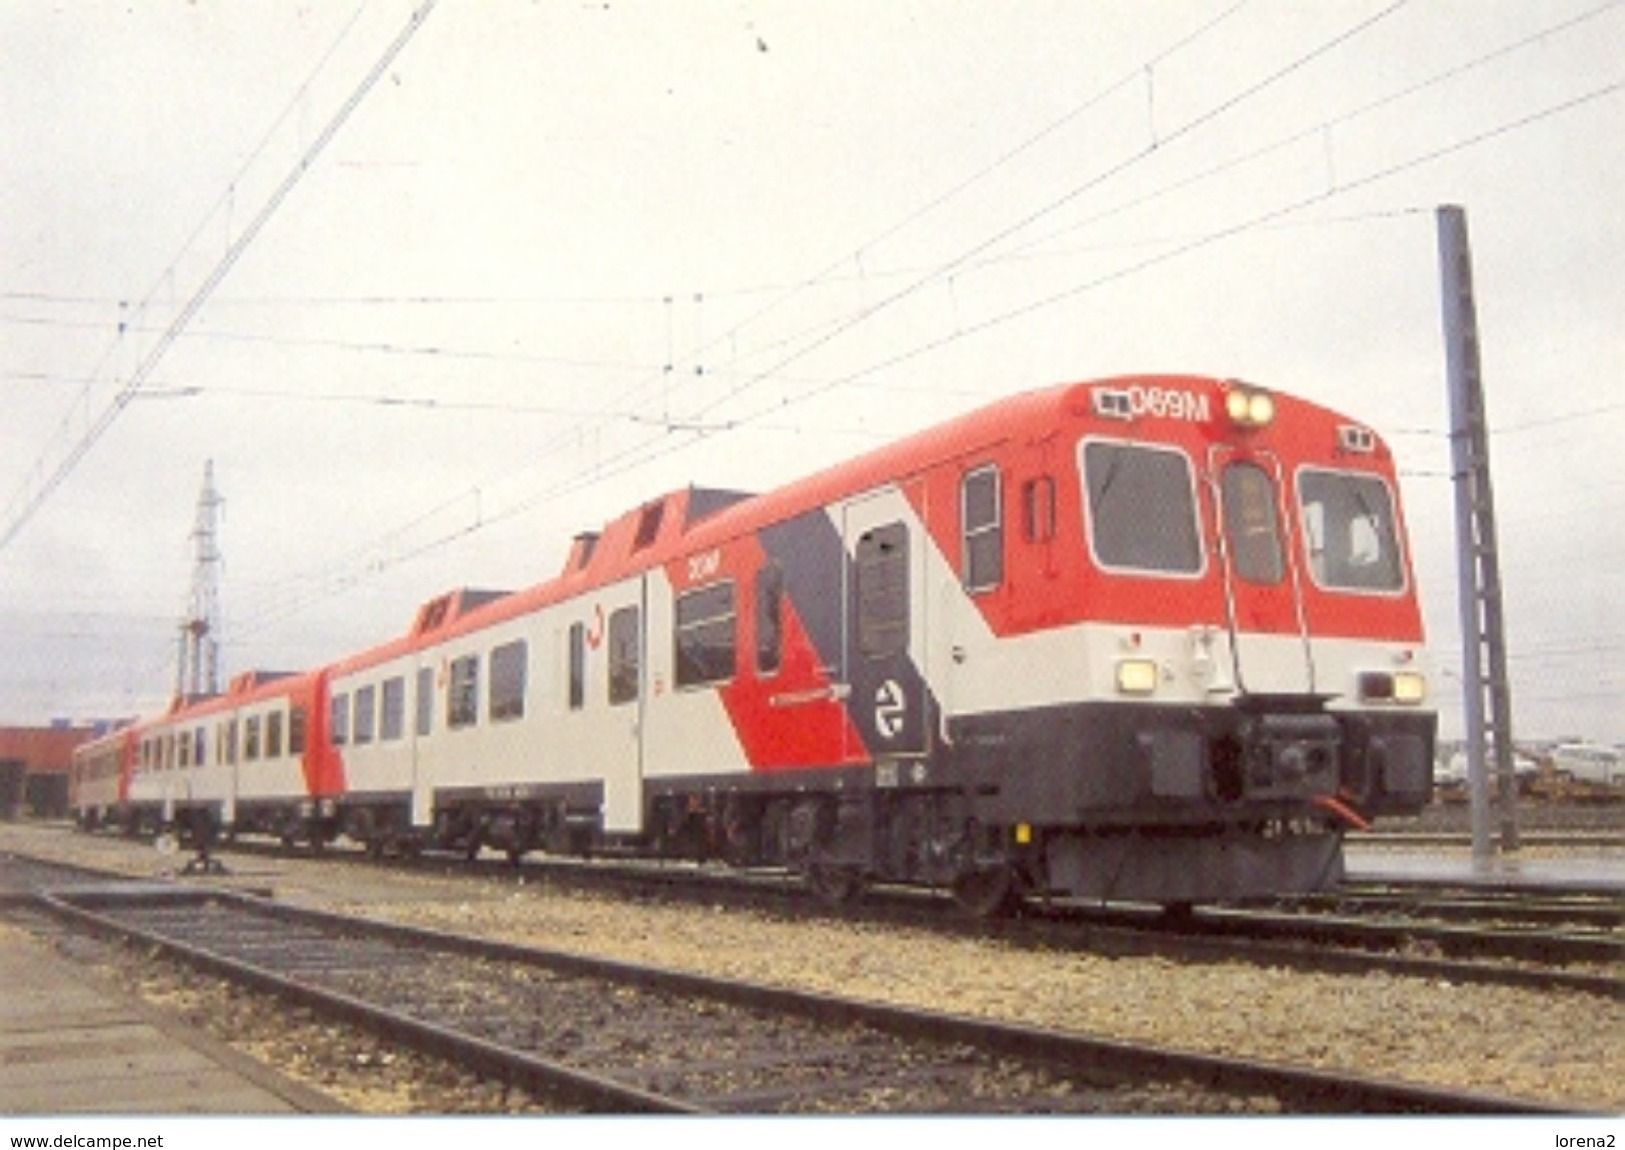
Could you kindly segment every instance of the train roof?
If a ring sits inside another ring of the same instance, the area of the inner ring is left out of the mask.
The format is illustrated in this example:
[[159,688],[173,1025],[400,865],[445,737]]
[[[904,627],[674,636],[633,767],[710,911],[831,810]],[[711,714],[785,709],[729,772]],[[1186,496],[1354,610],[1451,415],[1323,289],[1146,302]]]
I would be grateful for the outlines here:
[[226,690],[214,693],[180,694],[174,696],[162,711],[127,720],[117,728],[98,739],[98,743],[132,733],[142,734],[152,728],[200,718],[270,699],[294,694],[307,689],[313,678],[322,672],[318,669],[296,671],[255,669],[239,673],[229,680]]
[[[433,644],[519,616],[568,597],[606,585],[756,529],[927,470],[946,461],[981,452],[1010,439],[1035,440],[1053,434],[1060,426],[1100,416],[1094,393],[1105,390],[1128,397],[1184,395],[1200,405],[1203,419],[1184,418],[1182,435],[1212,439],[1227,429],[1222,418],[1208,418],[1209,411],[1223,412],[1225,392],[1244,384],[1211,376],[1174,374],[1146,374],[1064,383],[1009,396],[760,495],[728,489],[691,486],[645,501],[597,529],[575,535],[561,571],[553,578],[515,592],[457,587],[427,600],[417,609],[407,630],[368,649],[344,657],[321,669],[337,675],[362,670]],[[1329,435],[1350,420],[1308,401],[1272,392],[1297,425],[1318,424]],[[1388,458],[1387,447],[1364,428],[1380,457]]]
[[[1225,392],[1254,385],[1203,375],[1147,374],[1065,383],[1012,395],[760,495],[731,490],[691,486],[651,499],[609,521],[599,530],[576,534],[561,572],[553,579],[510,593],[453,590],[423,603],[407,633],[333,665],[334,673],[359,670],[422,647],[519,616],[559,600],[651,569],[691,552],[926,470],[948,460],[981,452],[1012,438],[1033,439],[1051,435],[1062,424],[1099,416],[1094,393],[1102,389],[1127,395],[1187,393],[1201,398],[1202,410],[1222,413]],[[1272,392],[1298,424],[1319,424],[1329,436],[1346,418],[1306,400]],[[1192,438],[1214,438],[1227,427],[1222,418],[1185,421]],[[1379,438],[1369,432],[1374,449],[1385,459],[1389,453]]]

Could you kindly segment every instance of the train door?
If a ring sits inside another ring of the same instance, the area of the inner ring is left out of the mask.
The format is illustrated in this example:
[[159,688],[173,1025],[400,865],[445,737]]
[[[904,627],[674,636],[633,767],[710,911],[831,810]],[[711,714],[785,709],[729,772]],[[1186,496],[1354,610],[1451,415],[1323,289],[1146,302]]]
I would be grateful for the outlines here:
[[1210,453],[1211,480],[1217,520],[1216,530],[1236,686],[1243,692],[1254,694],[1314,694],[1315,668],[1307,631],[1302,593],[1302,576],[1292,547],[1284,479],[1279,459],[1267,451],[1245,451],[1218,444]]
[[594,622],[586,637],[587,645],[600,651],[603,657],[591,661],[594,672],[602,668],[604,683],[586,685],[590,709],[603,706],[602,721],[595,723],[597,747],[601,748],[603,777],[603,829],[608,833],[637,833],[643,830],[644,733],[649,679],[647,663],[647,576],[607,589],[594,609]]
[[855,500],[842,508],[842,531],[847,560],[844,594],[845,613],[842,677],[849,691],[847,704],[851,719],[847,737],[862,743],[846,747],[846,758],[892,759],[925,755],[930,728],[929,695],[916,652],[925,650],[924,539],[911,501],[899,489]]
[[439,677],[434,652],[420,651],[408,666],[413,682],[412,694],[413,704],[408,740],[407,778],[412,794],[412,819],[414,827],[423,827],[433,822],[434,795],[431,772],[426,769],[425,758],[430,748],[437,712],[444,719],[445,711],[437,688]]

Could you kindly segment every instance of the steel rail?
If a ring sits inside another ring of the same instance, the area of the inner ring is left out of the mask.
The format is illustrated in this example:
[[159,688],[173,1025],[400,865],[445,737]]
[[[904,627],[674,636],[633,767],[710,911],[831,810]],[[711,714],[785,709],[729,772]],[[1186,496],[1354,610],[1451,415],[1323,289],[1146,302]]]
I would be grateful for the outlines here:
[[[1021,918],[1005,921],[980,921],[948,913],[952,905],[940,894],[900,888],[876,888],[860,903],[839,909],[842,919],[913,926],[1020,943],[1030,936],[1041,943],[1123,954],[1248,961],[1330,973],[1365,974],[1373,971],[1469,984],[1502,985],[1618,996],[1625,988],[1612,974],[1556,968],[1561,963],[1587,963],[1612,968],[1625,954],[1620,939],[1604,936],[1480,930],[1422,923],[1380,923],[1243,908],[1199,909],[1184,918],[1169,918],[1157,908],[1032,901]],[[775,913],[822,920],[835,912],[811,899],[801,884],[782,873],[721,872],[688,865],[537,859],[520,868],[493,860],[459,860],[425,855],[409,861],[414,869],[442,870],[451,876],[472,871],[483,877],[564,878],[571,885],[587,884],[642,893],[657,887],[662,897],[708,900],[721,896],[771,904]],[[1441,951],[1483,956],[1487,948],[1499,948],[1504,957],[1544,964],[1532,966],[1396,953],[1418,941],[1432,942]],[[357,863],[376,861],[341,853]]]
[[[1549,1103],[1273,1063],[1169,1049],[756,984],[736,982],[355,917],[217,892],[192,892],[192,899],[209,898],[282,921],[388,939],[411,947],[452,952],[795,1015],[834,1025],[863,1025],[907,1039],[959,1044],[1004,1056],[1046,1062],[1072,1071],[1191,1082],[1212,1090],[1274,1095],[1290,1111],[1319,1113],[1566,1114],[1575,1109]],[[220,973],[370,1026],[441,1056],[450,1052],[461,1062],[545,1093],[557,1093],[562,1082],[612,1111],[694,1112],[698,1107],[560,1064],[518,1053],[450,1028],[424,1023],[348,996],[317,988],[152,931],[135,930],[96,910],[121,901],[113,890],[41,896],[54,912],[115,935],[132,936]]]
[[1347,885],[1327,893],[1292,896],[1277,901],[1279,908],[1320,913],[1397,914],[1448,921],[1520,923],[1550,927],[1583,926],[1614,931],[1625,926],[1625,891],[1609,896],[1584,895],[1576,896],[1532,891],[1436,892]]
[[[429,854],[384,864],[447,875],[551,881],[573,888],[587,885],[645,896],[653,886],[662,898],[713,902],[719,897],[795,919],[820,920],[837,913],[842,920],[915,927],[973,937],[991,937],[1010,944],[1056,946],[1129,957],[1151,955],[1190,961],[1244,961],[1333,974],[1381,973],[1462,984],[1500,985],[1621,997],[1625,984],[1613,973],[1624,951],[1618,938],[1579,935],[1572,946],[1566,938],[1511,932],[1488,936],[1474,931],[1407,923],[1372,924],[1263,910],[1200,908],[1185,918],[1168,918],[1158,908],[1034,902],[1015,920],[981,921],[946,912],[952,905],[940,894],[900,888],[875,888],[861,901],[834,911],[810,898],[802,885],[784,873],[720,871],[690,864],[535,858],[520,866],[492,859],[472,860]],[[1417,940],[1432,941],[1438,950],[1479,955],[1502,937],[1519,957],[1546,965],[1528,966],[1401,952]],[[336,850],[311,857],[354,866],[381,865],[359,852]],[[280,856],[272,846],[241,842],[229,849],[255,857]],[[1593,963],[1597,970],[1559,969],[1550,964],[1563,961]],[[126,878],[102,872],[85,871],[87,878]]]
[[[61,918],[111,937],[135,938],[212,973],[365,1028],[429,1056],[452,1060],[467,1068],[546,1097],[565,1097],[593,1110],[617,1113],[681,1114],[699,1112],[679,1100],[649,1092],[485,1040],[470,1034],[412,1017],[338,991],[334,991],[155,932],[135,928],[75,903],[73,894],[44,892],[37,896],[40,903]],[[94,901],[115,901],[118,896],[110,889],[93,895]],[[176,899],[198,898],[197,892],[175,892]],[[248,897],[216,892],[212,898]]]

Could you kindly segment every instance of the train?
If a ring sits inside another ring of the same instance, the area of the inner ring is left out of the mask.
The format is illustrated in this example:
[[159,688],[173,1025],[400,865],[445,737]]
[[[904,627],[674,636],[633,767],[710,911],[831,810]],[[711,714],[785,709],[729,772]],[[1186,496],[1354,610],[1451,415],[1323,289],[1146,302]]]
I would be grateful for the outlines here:
[[81,825],[192,836],[264,834],[310,849],[345,839],[379,855],[429,850],[676,858],[788,869],[837,904],[878,883],[937,887],[977,914],[997,914],[1030,897],[1187,906],[1324,890],[1342,878],[1344,837],[1380,816],[1414,814],[1431,799],[1436,722],[1421,661],[1423,630],[1392,452],[1373,427],[1309,401],[1239,380],[1147,373],[1023,391],[761,495],[697,487],[668,492],[573,540],[558,576],[514,593],[456,587],[423,603],[404,631],[373,647],[297,673],[243,672],[218,696],[186,699],[82,747],[72,768],[72,804]]

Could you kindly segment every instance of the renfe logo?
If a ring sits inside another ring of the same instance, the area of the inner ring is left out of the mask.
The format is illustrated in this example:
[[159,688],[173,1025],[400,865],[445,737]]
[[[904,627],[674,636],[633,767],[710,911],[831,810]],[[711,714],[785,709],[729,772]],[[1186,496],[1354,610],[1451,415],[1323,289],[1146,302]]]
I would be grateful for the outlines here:
[[887,679],[878,688],[875,695],[874,721],[877,732],[881,737],[889,741],[896,738],[902,731],[907,711],[907,699],[900,685],[894,679]]
[[1096,415],[1125,420],[1144,418],[1173,419],[1191,422],[1207,422],[1210,418],[1208,396],[1183,390],[1170,389],[1156,386],[1133,385],[1122,388],[1096,388],[1092,393]]

